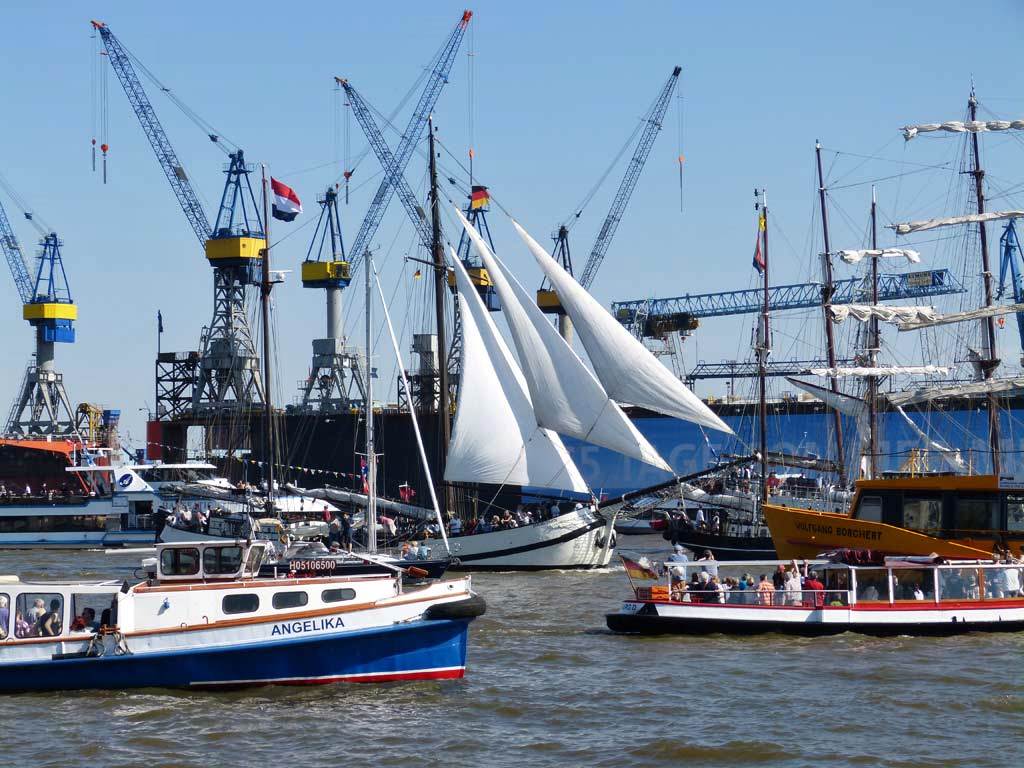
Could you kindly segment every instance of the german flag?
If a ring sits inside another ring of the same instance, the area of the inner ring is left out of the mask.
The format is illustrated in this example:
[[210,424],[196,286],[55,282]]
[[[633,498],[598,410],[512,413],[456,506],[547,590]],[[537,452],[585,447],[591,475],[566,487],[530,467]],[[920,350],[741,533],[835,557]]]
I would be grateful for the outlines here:
[[620,555],[622,562],[627,574],[630,579],[645,580],[658,580],[659,576],[656,571],[652,568],[649,561],[644,557],[639,561],[633,560],[624,556]]
[[489,205],[490,197],[487,187],[474,185],[471,190],[470,203],[471,210],[476,210],[485,208]]

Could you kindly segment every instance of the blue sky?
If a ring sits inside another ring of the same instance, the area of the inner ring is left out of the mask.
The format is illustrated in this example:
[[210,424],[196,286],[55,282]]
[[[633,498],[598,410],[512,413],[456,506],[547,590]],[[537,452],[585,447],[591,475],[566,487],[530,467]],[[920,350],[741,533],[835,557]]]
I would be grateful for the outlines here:
[[[680,64],[685,165],[683,212],[679,204],[677,104],[673,106],[593,291],[601,301],[748,287],[753,234],[752,188],[768,187],[773,217],[773,270],[780,282],[807,280],[815,251],[813,144],[819,137],[827,148],[922,163],[948,161],[953,142],[904,146],[897,129],[907,122],[960,119],[972,75],[983,105],[1003,118],[1024,114],[1017,58],[1024,8],[1017,0],[990,0],[973,4],[934,2],[784,3],[477,3],[472,27],[435,114],[444,145],[463,158],[470,143],[466,50],[474,44],[476,174],[539,240],[570,212],[605,169],[676,63]],[[94,2],[76,11],[55,2],[6,8],[5,120],[0,123],[0,168],[8,180],[64,238],[66,264],[80,312],[78,343],[57,350],[72,398],[121,408],[133,438],[141,439],[142,408],[151,404],[156,309],[165,315],[164,349],[193,349],[212,308],[212,275],[111,72],[109,184],[91,173],[90,16],[107,22],[124,43],[188,105],[298,190],[311,217],[317,193],[336,176],[333,75],[345,75],[385,113],[401,98],[459,17],[461,3],[238,3]],[[310,339],[323,334],[322,296],[293,280],[277,292],[279,399],[289,403],[309,363]],[[376,237],[387,283],[406,329],[428,315],[422,283],[412,284],[400,257],[411,249],[411,233],[396,202]],[[212,204],[220,194],[222,155],[168,101],[150,95],[201,196]],[[10,279],[2,279],[0,298],[7,310],[0,402],[10,402],[33,344]],[[687,345],[688,362],[743,356],[749,322],[708,322]],[[941,215],[946,181],[923,174],[899,187],[901,210],[886,215]],[[572,232],[576,260],[584,260],[618,182],[619,167]],[[530,285],[540,280],[501,214],[491,217],[498,248]],[[837,237],[861,238],[869,191],[857,187],[840,201],[851,216],[834,215]],[[1022,176],[1021,145],[1003,138],[988,145],[1007,188]],[[313,231],[306,226],[275,250],[275,267],[298,269]],[[346,241],[352,241],[376,180],[355,191],[343,214]],[[911,166],[871,162],[860,168],[846,155],[832,166],[861,178],[904,172]],[[34,238],[8,199],[3,199],[24,243]],[[415,158],[406,177],[422,190],[423,162]],[[356,171],[364,179],[378,171],[371,156]],[[351,146],[356,153],[365,145],[353,121]],[[275,240],[302,225],[276,226]]]

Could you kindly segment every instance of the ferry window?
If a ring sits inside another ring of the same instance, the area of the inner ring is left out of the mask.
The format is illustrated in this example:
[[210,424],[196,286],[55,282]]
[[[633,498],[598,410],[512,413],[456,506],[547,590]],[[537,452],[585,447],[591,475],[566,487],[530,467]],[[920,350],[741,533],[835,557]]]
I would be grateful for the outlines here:
[[956,514],[954,528],[958,530],[973,531],[989,531],[998,528],[998,506],[996,500],[984,499],[967,499],[959,498],[956,503]]
[[861,520],[873,522],[881,522],[882,508],[882,501],[881,497],[875,496],[866,496],[861,498],[856,517]]
[[9,635],[10,609],[9,595],[5,594],[0,594],[0,640],[6,639]]
[[242,548],[235,546],[229,547],[213,547],[205,549],[203,556],[203,565],[204,573],[210,575],[233,575],[239,571],[242,561]]
[[1010,496],[1007,500],[1007,530],[1019,532],[1024,530],[1024,497],[1014,496]]
[[878,601],[888,601],[887,573],[885,569],[858,569],[856,573],[857,585],[857,600],[861,602]]
[[222,609],[225,614],[251,613],[259,609],[259,597],[255,594],[249,593],[247,594],[237,594],[225,596],[222,601]]
[[355,590],[347,588],[337,589],[323,590],[321,598],[324,603],[347,601],[351,600],[355,598]]
[[73,594],[72,599],[70,632],[92,632],[96,630],[102,625],[113,626],[115,622],[112,618],[113,608],[116,602],[116,593],[87,594]]
[[928,569],[901,569],[893,569],[892,576],[893,599],[906,601],[919,600],[934,601],[934,585],[932,571]]
[[15,620],[15,636],[19,638],[34,637],[49,637],[61,635],[63,628],[63,596],[56,593],[23,593],[17,597]]
[[924,499],[904,498],[903,505],[903,525],[908,528],[920,531],[936,530],[940,528],[941,514],[941,499]]
[[283,592],[275,593],[272,600],[273,608],[278,609],[296,608],[307,605],[308,601],[308,594],[303,591],[295,591],[293,592]]
[[186,548],[176,549],[164,549],[161,554],[160,570],[162,574],[170,576],[184,576],[198,574],[200,565],[199,552],[197,548]]
[[975,600],[980,599],[981,593],[978,569],[965,568],[961,569],[941,569],[939,579],[940,600]]

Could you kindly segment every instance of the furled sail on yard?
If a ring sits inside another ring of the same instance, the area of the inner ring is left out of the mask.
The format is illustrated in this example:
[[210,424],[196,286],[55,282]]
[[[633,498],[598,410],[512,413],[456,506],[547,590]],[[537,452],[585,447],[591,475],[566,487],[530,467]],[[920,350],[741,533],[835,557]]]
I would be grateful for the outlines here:
[[950,217],[936,218],[920,221],[916,221],[891,225],[898,235],[905,235],[917,232],[925,231],[941,227],[998,220],[1006,220],[1024,217],[1024,211],[1016,210],[991,212]]
[[513,219],[512,224],[551,283],[578,333],[596,374],[611,398],[622,403],[628,403],[731,434],[732,430],[662,364],[620,323],[616,320]]
[[967,311],[945,314],[938,314],[931,318],[909,319],[899,319],[898,324],[899,331],[908,331],[942,325],[969,321],[1012,313],[1024,312],[1024,303],[1007,305],[995,305]]
[[1024,120],[1003,120],[975,121],[949,121],[941,123],[932,123],[904,126],[902,130],[905,140],[909,141],[922,133],[941,131],[952,133],[976,133],[1009,130],[1024,130]]
[[839,251],[839,257],[845,262],[849,264],[855,264],[867,257],[888,258],[904,258],[911,263],[918,263],[921,261],[919,252],[911,249],[891,248],[883,249],[861,249],[857,250],[847,249]]
[[547,320],[526,290],[494,254],[459,209],[454,211],[482,259],[502,302],[503,313],[511,331],[538,423],[563,435],[574,437],[631,456],[668,472],[673,471],[607,393],[597,379]]
[[589,493],[589,489],[556,433],[538,426],[523,375],[473,285],[461,262],[453,252],[463,333],[462,362],[459,400],[445,468],[445,480],[535,486]]
[[911,390],[886,394],[886,399],[894,406],[905,406],[943,398],[972,396],[1008,392],[1017,392],[1024,391],[1024,377],[1013,377],[1011,378],[997,378],[942,387],[921,387]]
[[843,377],[847,376],[864,377],[896,375],[935,375],[948,373],[952,368],[945,366],[925,365],[923,366],[891,366],[863,367],[859,366],[826,368],[812,368],[805,372],[814,375],[832,377]]
[[903,330],[903,324],[919,323],[925,325],[939,317],[934,307],[914,306],[897,307],[878,305],[844,304],[842,305],[830,305],[829,310],[832,320],[837,323],[841,323],[850,317],[861,322],[865,322],[874,317],[886,322],[898,323]]

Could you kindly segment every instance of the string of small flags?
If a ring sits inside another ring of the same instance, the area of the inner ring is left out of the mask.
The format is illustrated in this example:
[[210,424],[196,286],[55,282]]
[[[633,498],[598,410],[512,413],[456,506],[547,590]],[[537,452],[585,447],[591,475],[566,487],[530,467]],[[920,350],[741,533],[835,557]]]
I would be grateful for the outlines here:
[[[275,463],[275,468],[285,469],[301,473],[342,478],[362,482],[362,474],[358,472],[350,473],[312,467],[306,467]],[[243,464],[249,464],[261,467],[266,466],[267,462],[261,460],[240,458],[236,456],[224,457]],[[147,446],[153,446],[172,451],[178,451],[182,450],[181,446],[165,444],[153,441],[146,441]]]

